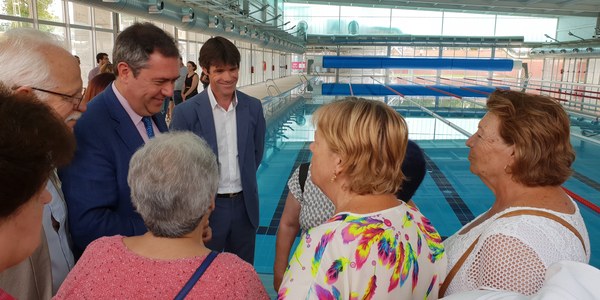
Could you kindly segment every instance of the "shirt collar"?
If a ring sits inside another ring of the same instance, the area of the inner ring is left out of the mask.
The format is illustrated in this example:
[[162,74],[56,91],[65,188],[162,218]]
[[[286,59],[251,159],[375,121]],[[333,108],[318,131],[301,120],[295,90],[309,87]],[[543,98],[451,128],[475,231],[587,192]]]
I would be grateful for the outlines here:
[[[211,106],[214,109],[219,107],[221,106],[218,106],[216,99],[209,85],[207,88],[209,99]],[[237,91],[234,91],[234,96],[232,101],[232,105],[234,109],[237,105]]]
[[125,110],[131,119],[134,124],[138,124],[142,120],[142,116],[141,116],[134,111],[131,107],[129,103],[125,98],[118,90],[115,85],[115,81],[113,81],[112,85],[112,89],[116,96],[119,102]]

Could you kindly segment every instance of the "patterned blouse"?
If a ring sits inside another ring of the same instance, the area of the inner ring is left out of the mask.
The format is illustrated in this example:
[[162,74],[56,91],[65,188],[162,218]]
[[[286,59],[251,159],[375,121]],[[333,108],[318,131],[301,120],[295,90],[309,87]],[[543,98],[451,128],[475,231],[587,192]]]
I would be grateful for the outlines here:
[[299,166],[294,172],[288,182],[288,187],[290,191],[300,204],[301,209],[300,210],[299,222],[301,231],[304,232],[310,228],[323,224],[334,214],[335,208],[333,204],[327,196],[312,182],[310,168],[308,171],[303,194],[299,181]]
[[403,203],[395,207],[374,213],[367,214],[339,213],[330,218],[325,224],[312,228],[302,235],[299,245],[291,259],[278,294],[279,299],[437,299],[438,289],[446,274],[447,261],[440,235],[426,218],[414,208]]

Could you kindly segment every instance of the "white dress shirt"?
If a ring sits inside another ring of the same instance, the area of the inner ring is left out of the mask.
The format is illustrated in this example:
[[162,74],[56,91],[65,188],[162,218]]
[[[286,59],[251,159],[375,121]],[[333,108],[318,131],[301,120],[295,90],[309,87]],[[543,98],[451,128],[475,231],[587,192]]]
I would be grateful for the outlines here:
[[218,158],[220,175],[218,193],[224,194],[227,193],[234,193],[242,191],[242,186],[240,170],[238,158],[237,131],[236,109],[237,103],[237,97],[235,94],[231,104],[226,110],[218,104],[212,91],[209,87],[208,92],[209,99],[211,104],[214,122],[218,149]]

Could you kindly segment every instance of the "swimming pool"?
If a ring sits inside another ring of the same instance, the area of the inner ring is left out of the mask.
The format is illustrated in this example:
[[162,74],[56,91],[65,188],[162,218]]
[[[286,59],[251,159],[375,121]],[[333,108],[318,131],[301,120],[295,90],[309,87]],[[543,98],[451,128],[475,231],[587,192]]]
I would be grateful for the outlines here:
[[[492,205],[495,197],[483,182],[469,171],[468,149],[465,145],[466,137],[442,122],[429,117],[405,117],[409,128],[409,137],[417,142],[425,152],[427,164],[427,175],[413,199],[438,230],[443,237],[449,236],[476,216],[482,213]],[[313,133],[310,104],[295,110],[302,113],[303,121],[296,123],[297,113],[277,131],[278,142],[272,143],[264,162],[258,172],[258,180],[260,204],[260,223],[257,233],[255,264],[256,271],[263,274],[271,274],[275,252],[275,236],[287,194],[287,180],[295,168],[301,163],[310,160],[309,145],[313,138]],[[572,137],[572,143],[578,156],[574,164],[574,175],[562,186],[600,207],[600,145]],[[592,254],[590,263],[596,267],[600,267],[600,255],[597,250],[600,245],[600,215],[584,205],[578,205],[586,223],[591,243]],[[479,118],[448,118],[448,120],[470,132],[475,132]],[[271,283],[265,283],[267,289],[271,289]]]

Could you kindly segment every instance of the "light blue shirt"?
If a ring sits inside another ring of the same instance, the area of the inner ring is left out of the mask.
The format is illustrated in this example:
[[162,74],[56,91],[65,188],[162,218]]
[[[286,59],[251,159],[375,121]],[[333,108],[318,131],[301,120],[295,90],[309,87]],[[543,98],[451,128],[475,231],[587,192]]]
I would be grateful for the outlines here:
[[[43,213],[43,228],[47,239],[51,263],[53,294],[55,294],[67,275],[74,265],[74,259],[71,248],[71,241],[67,226],[67,209],[65,200],[61,190],[59,178],[54,176],[53,180],[49,180],[46,188],[52,196],[51,202],[45,205]],[[52,219],[56,220],[59,225],[58,232],[54,227],[52,223]]]

